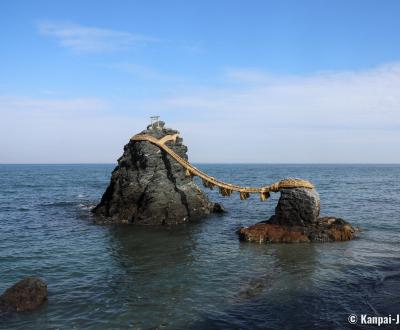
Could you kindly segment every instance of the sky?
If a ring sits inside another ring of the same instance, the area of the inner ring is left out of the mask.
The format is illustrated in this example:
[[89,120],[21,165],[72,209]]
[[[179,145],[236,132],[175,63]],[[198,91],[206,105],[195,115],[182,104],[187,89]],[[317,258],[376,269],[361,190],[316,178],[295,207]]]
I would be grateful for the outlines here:
[[77,0],[59,1],[0,1],[0,163],[115,163],[130,137],[146,128],[152,115],[159,115],[167,126],[179,130],[189,150],[189,161],[200,163],[400,163],[400,1],[380,0],[280,1],[223,1],[106,1]]

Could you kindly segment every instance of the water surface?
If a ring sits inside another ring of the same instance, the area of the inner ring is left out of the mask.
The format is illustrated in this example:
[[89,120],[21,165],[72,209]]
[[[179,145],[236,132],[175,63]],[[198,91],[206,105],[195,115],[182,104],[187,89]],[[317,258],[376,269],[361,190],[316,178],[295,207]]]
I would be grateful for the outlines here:
[[321,214],[342,217],[364,230],[356,241],[322,244],[267,245],[240,243],[235,234],[236,229],[265,219],[272,215],[279,195],[275,194],[269,202],[260,202],[256,196],[241,202],[238,196],[221,197],[214,191],[208,192],[212,200],[222,203],[229,212],[223,216],[214,215],[198,223],[172,227],[100,226],[93,224],[88,207],[98,202],[108,183],[114,165],[0,165],[0,292],[23,277],[32,275],[44,278],[48,282],[49,302],[37,311],[0,318],[0,329],[254,329],[331,328],[346,328],[349,313],[379,315],[400,313],[400,165],[202,165],[198,168],[220,179],[239,184],[261,186],[286,177],[299,177],[310,180],[316,185],[321,197]]

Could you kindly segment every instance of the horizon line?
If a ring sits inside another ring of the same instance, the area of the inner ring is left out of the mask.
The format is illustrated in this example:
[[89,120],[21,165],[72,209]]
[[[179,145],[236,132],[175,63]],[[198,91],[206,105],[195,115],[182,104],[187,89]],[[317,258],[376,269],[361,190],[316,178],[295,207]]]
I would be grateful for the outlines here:
[[[210,165],[400,165],[400,163],[380,162],[382,163],[374,162],[308,162],[272,162],[191,162],[195,164]],[[17,163],[4,163],[0,162],[0,166],[9,165],[117,165],[117,162],[65,162],[43,163],[23,163],[25,162]]]

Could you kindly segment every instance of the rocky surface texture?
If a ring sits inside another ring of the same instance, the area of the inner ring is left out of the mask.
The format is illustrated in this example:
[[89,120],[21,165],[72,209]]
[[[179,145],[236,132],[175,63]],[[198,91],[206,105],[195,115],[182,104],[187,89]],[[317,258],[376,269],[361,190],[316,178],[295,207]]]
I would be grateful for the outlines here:
[[45,282],[41,279],[32,277],[28,277],[18,282],[14,285],[5,291],[3,295],[0,296],[0,312],[14,312],[31,311],[36,309],[42,305],[47,299],[47,286]]
[[[223,209],[217,204],[211,203],[206,196],[195,183],[191,177],[185,175],[185,170],[173,159],[158,147],[147,141],[130,141],[124,148],[124,153],[118,160],[118,165],[112,172],[111,181],[100,202],[93,210],[97,223],[122,223],[152,225],[177,224],[199,219],[206,216],[212,212],[217,212]],[[164,127],[164,123],[160,121],[148,126],[141,134],[149,134],[159,139],[165,136],[178,133],[178,131]],[[182,138],[177,138],[176,142],[170,141],[165,144],[182,157],[187,160],[187,147],[182,144]]]
[[319,195],[315,189],[299,188],[282,190],[278,204],[275,209],[275,214],[267,221],[261,222],[246,228],[240,228],[238,232],[240,240],[263,243],[288,243],[311,242],[323,242],[344,241],[352,239],[358,230],[342,219],[333,217],[319,217],[320,209],[320,200]]

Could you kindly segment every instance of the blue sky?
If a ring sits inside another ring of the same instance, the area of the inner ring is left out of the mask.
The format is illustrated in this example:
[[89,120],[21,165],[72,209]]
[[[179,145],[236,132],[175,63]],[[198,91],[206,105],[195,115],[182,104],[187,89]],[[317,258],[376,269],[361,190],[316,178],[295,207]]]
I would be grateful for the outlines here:
[[23,1],[1,1],[0,7],[0,163],[114,162],[122,152],[122,147],[131,136],[146,127],[149,115],[158,114],[171,126],[180,130],[190,152],[190,159],[196,162],[275,162],[306,163],[311,162],[400,163],[400,153],[395,152],[400,144],[400,1],[343,1]]

